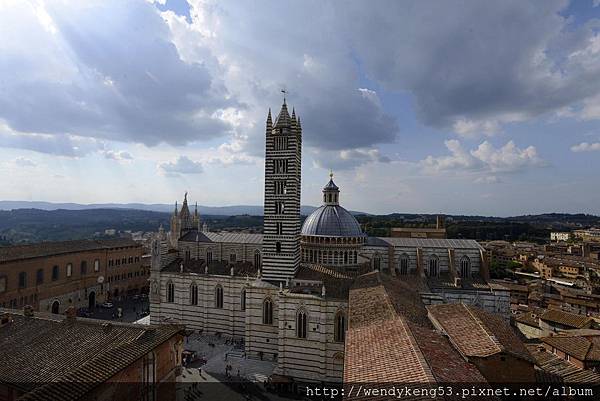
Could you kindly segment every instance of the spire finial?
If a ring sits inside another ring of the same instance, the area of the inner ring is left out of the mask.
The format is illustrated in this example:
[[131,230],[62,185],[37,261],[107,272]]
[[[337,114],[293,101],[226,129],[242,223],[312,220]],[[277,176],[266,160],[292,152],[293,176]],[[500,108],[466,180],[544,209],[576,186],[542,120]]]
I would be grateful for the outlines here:
[[333,172],[331,168],[329,174],[331,180],[333,177]]
[[184,195],[184,202],[187,202],[187,190]]
[[284,89],[281,90],[281,91],[283,94],[283,104],[286,105],[286,96],[288,92]]

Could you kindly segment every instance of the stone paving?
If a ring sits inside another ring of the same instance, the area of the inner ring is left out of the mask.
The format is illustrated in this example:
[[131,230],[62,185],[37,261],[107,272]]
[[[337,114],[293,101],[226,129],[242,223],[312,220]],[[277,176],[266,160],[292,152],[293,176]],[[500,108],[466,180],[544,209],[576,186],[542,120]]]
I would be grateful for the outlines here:
[[[244,400],[281,401],[300,398],[287,398],[265,391],[263,383],[273,372],[276,366],[275,362],[244,358],[243,346],[236,347],[228,342],[226,337],[219,337],[211,335],[194,334],[185,339],[184,349],[196,351],[199,357],[206,359],[205,365],[198,361],[190,364],[182,369],[182,373],[179,377],[178,399],[187,401],[196,400]],[[225,369],[228,364],[232,366],[231,377],[227,378]]]
[[[202,366],[202,370],[208,373],[221,375],[225,376],[225,369],[227,365],[231,365],[232,369],[230,373],[234,381],[238,376],[238,370],[240,379],[261,383],[271,375],[276,366],[275,362],[246,358],[242,345],[235,349],[234,345],[227,343],[227,338],[222,337],[194,334],[187,338],[184,344],[184,349],[196,351],[199,357],[206,359],[207,363]],[[201,365],[198,363],[194,363],[189,366],[196,368]]]

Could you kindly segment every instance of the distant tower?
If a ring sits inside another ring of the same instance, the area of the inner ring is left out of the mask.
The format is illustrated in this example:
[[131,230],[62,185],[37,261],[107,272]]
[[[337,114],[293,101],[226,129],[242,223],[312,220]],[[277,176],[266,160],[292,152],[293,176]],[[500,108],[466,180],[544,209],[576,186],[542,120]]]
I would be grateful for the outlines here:
[[175,209],[173,214],[171,217],[170,226],[169,239],[171,246],[175,247],[177,246],[177,242],[180,236],[181,228],[180,222],[177,202],[175,202]]
[[270,109],[266,124],[265,184],[264,207],[264,226],[262,276],[263,280],[282,281],[294,276],[298,269],[300,262],[300,209],[301,187],[301,161],[302,131],[300,121],[296,116],[294,111],[289,115],[285,99],[276,121],[272,122]]
[[184,199],[180,214],[179,215],[181,223],[181,235],[188,231],[192,230],[194,228],[193,219],[188,207],[187,198],[187,191],[184,196]]

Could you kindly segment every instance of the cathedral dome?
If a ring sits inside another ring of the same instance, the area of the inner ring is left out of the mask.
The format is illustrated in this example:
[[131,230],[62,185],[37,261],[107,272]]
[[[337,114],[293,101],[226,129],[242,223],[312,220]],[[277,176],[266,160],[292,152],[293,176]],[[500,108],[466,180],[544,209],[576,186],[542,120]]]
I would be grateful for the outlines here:
[[301,231],[301,235],[306,236],[322,236],[345,237],[360,237],[364,235],[358,222],[352,214],[342,207],[338,205],[323,205],[314,211],[305,221]]

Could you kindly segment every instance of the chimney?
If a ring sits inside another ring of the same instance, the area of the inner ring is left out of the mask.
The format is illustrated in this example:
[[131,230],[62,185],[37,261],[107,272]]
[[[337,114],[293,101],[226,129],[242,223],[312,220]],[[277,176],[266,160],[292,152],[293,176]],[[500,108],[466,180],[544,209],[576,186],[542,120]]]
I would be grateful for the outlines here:
[[34,315],[34,310],[32,306],[30,305],[25,305],[23,308],[23,315],[26,317],[33,317]]
[[74,320],[76,317],[76,310],[74,306],[69,306],[65,312],[65,314],[68,320]]

